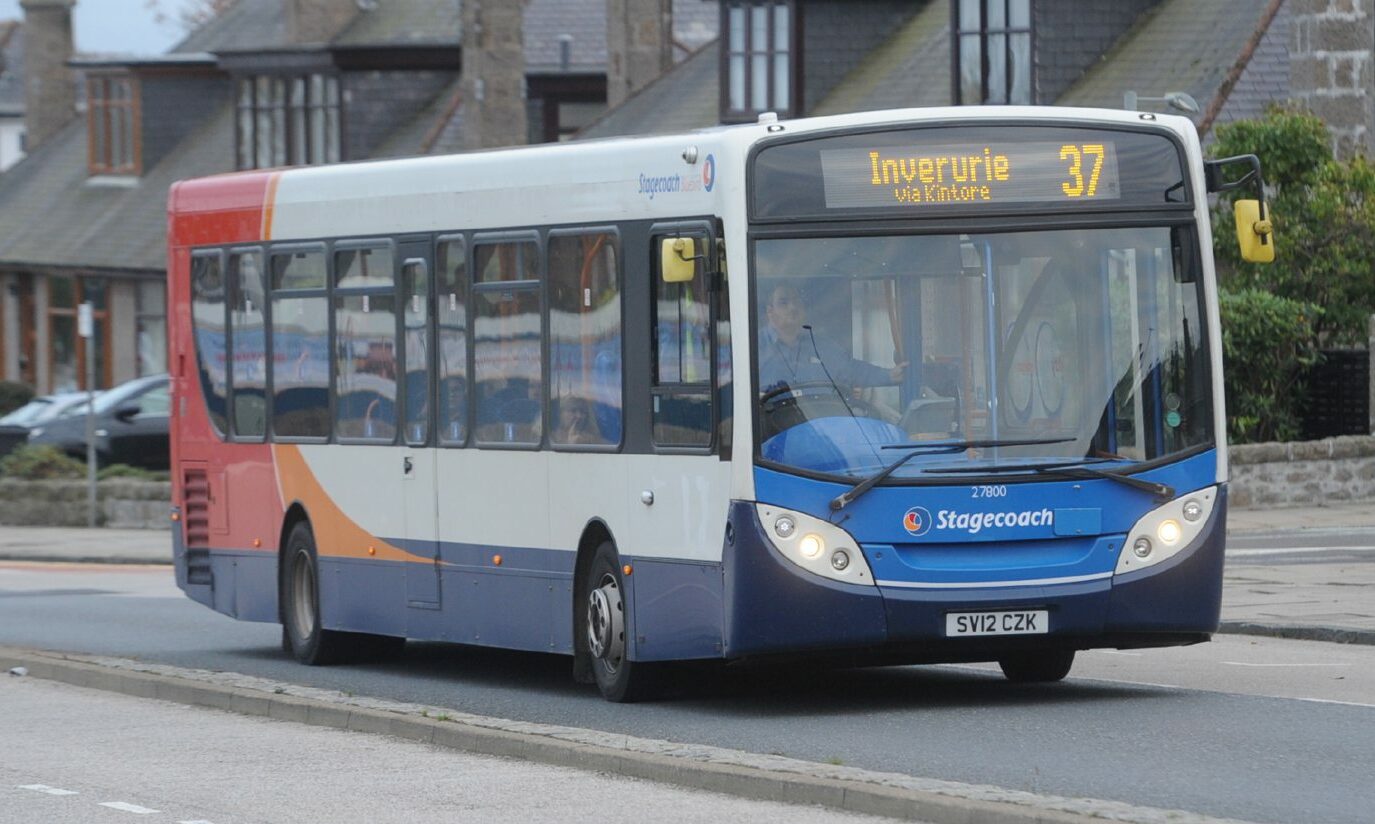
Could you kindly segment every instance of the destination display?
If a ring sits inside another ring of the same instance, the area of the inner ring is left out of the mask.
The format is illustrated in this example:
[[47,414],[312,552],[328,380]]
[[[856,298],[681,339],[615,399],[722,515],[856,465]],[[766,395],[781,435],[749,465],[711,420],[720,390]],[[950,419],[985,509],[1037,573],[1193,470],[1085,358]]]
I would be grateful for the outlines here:
[[1192,195],[1184,171],[1182,147],[1167,134],[1153,130],[1031,124],[978,124],[919,127],[825,135],[817,138],[784,140],[756,152],[749,179],[752,219],[856,217],[920,217],[946,214],[1021,213],[1043,210],[1116,210],[1188,204]]
[[826,208],[868,207],[918,208],[935,205],[1016,203],[1120,199],[1121,193],[1116,146],[1112,139],[1065,143],[1055,142],[922,145],[824,150],[820,154]]

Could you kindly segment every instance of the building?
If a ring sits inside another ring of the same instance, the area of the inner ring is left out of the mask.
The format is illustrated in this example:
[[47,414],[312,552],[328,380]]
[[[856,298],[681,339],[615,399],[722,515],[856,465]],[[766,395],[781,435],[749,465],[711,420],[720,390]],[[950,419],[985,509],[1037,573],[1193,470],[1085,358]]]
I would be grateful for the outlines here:
[[[70,15],[77,0],[22,0],[26,16],[18,46],[25,59],[18,98],[26,107],[29,155],[0,177],[0,378],[23,381],[41,391],[84,388],[88,357],[92,359],[99,388],[166,369],[165,234],[167,188],[178,179],[242,169],[458,151],[466,146],[562,139],[605,109],[608,64],[607,0],[527,0],[526,4],[451,0],[239,0],[164,56],[73,56]],[[671,64],[714,35],[716,7],[696,0],[654,0],[669,21],[661,32]],[[94,304],[95,347],[77,335],[78,306],[85,301]],[[512,61],[483,60],[477,55],[505,47],[524,58]],[[486,110],[513,99],[516,116],[493,119]],[[10,98],[0,74],[0,108]],[[512,89],[504,95],[481,90]]]
[[24,157],[25,141],[25,125],[23,56],[21,26],[17,20],[0,21],[0,174]]
[[[236,169],[447,152],[493,145],[637,133],[661,133],[752,120],[766,110],[787,117],[895,107],[1001,103],[1121,107],[1130,92],[1141,109],[1162,108],[1167,95],[1181,91],[1198,103],[1194,119],[1206,137],[1216,123],[1257,114],[1270,101],[1297,100],[1327,120],[1339,151],[1372,150],[1375,0],[732,0],[239,0],[166,55],[119,58],[71,56],[70,13],[76,0],[24,0],[23,38],[0,27],[0,54],[23,70],[21,99],[0,71],[0,122],[15,104],[25,109],[29,155],[0,177],[0,377],[26,382],[41,391],[82,387],[89,355],[101,387],[165,368],[165,205],[167,188],[174,180]],[[95,305],[97,344],[91,354],[76,333],[77,305]],[[80,112],[73,81],[85,91]]]

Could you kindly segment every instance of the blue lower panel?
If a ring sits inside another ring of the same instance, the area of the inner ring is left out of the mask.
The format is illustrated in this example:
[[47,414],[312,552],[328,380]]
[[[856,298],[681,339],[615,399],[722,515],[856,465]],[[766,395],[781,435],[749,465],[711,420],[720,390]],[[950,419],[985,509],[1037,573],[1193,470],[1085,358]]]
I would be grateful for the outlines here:
[[647,661],[680,660],[720,657],[722,653],[723,586],[721,565],[713,563],[693,563],[622,557],[632,564],[634,572],[626,581],[633,605],[634,629],[633,659]]
[[241,620],[275,622],[279,619],[277,601],[277,559],[275,553],[244,551],[240,552],[213,552],[210,556],[214,584],[211,592],[212,608]]

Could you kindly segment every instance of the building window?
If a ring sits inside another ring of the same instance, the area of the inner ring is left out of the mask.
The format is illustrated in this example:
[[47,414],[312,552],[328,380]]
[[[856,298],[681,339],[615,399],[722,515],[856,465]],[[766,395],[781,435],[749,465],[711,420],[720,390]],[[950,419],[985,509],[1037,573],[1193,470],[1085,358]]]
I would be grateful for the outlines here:
[[236,147],[238,168],[244,169],[337,162],[342,159],[339,78],[329,75],[311,74],[300,76],[266,75],[239,79],[237,83],[237,114]]
[[774,111],[784,116],[795,113],[798,98],[796,9],[792,0],[756,0],[749,2],[726,0],[722,5],[723,36],[725,47],[722,51],[722,121],[750,120],[762,111]]
[[159,281],[139,281],[137,285],[136,328],[136,344],[139,376],[163,373],[168,370],[165,285]]
[[[87,363],[89,358],[94,358],[95,389],[111,386],[109,319],[106,282],[102,279],[48,276],[48,341],[49,387],[52,392],[87,390]],[[90,341],[78,335],[78,306],[89,301],[93,307],[94,333]]]
[[137,84],[128,75],[92,75],[87,77],[88,141],[88,163],[91,174],[139,174],[140,138],[138,125],[139,100]]
[[1031,0],[953,0],[955,37],[954,60],[958,71],[954,79],[955,103],[960,104],[1033,104]]

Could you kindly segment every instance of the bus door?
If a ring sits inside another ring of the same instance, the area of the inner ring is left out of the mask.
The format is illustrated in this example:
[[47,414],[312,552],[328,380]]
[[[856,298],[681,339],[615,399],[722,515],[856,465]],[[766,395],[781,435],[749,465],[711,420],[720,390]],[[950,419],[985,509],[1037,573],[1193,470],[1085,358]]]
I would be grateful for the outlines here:
[[434,368],[433,263],[430,240],[400,242],[398,252],[401,263],[400,289],[403,306],[401,314],[404,365],[401,392],[403,415],[403,448],[394,470],[401,480],[406,546],[407,552],[424,560],[408,562],[406,574],[406,598],[409,607],[436,609],[440,608],[440,579],[436,477],[436,452],[432,445],[434,441],[432,372]]

